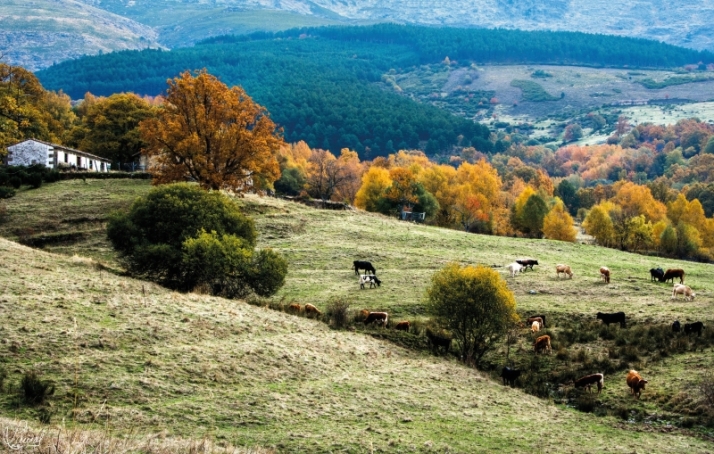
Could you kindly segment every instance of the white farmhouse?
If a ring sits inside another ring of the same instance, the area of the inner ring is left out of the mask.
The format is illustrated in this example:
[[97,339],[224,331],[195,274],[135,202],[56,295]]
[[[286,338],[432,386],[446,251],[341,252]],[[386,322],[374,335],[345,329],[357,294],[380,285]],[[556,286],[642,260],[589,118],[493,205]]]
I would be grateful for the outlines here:
[[28,139],[24,141],[8,147],[8,152],[4,163],[9,166],[42,164],[49,168],[55,169],[61,167],[73,168],[77,170],[105,172],[109,171],[111,166],[111,161],[92,154],[60,145],[48,143],[35,139]]

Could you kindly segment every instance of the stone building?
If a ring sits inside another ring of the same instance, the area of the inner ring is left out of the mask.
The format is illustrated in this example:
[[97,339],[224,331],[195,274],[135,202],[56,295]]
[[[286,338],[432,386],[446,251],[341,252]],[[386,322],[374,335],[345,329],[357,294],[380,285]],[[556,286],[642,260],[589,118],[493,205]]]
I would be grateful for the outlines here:
[[87,171],[108,172],[111,167],[111,161],[107,159],[82,151],[59,145],[49,143],[35,139],[28,139],[14,145],[8,146],[8,152],[4,160],[4,164],[12,166],[19,165],[23,165],[28,166],[38,164],[42,164],[49,168],[63,168]]

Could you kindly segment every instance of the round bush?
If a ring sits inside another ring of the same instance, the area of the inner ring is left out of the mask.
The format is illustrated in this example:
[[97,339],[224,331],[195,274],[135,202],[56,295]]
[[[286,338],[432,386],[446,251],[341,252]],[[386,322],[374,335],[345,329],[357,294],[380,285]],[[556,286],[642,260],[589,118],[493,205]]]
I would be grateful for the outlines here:
[[210,289],[211,293],[231,298],[244,297],[253,292],[260,296],[271,296],[283,285],[287,271],[287,262],[281,255],[269,249],[255,252],[256,231],[252,220],[240,213],[239,208],[227,197],[217,192],[206,192],[196,185],[175,184],[153,188],[147,196],[136,200],[128,213],[113,213],[108,224],[108,235],[114,246],[121,254],[128,271],[137,276],[147,278],[174,289],[188,291],[197,288]]

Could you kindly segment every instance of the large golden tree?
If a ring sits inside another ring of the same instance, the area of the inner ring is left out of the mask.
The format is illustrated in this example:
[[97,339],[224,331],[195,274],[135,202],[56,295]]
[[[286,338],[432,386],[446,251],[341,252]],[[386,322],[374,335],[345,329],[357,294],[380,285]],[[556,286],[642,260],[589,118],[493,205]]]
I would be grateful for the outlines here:
[[278,151],[283,142],[275,125],[264,108],[253,101],[241,87],[229,88],[215,77],[202,70],[194,73],[187,71],[169,81],[166,100],[155,119],[148,119],[140,124],[142,139],[149,145],[142,151],[151,158],[151,169],[156,184],[178,181],[195,180],[205,189],[225,189],[237,192],[269,188],[279,176]]

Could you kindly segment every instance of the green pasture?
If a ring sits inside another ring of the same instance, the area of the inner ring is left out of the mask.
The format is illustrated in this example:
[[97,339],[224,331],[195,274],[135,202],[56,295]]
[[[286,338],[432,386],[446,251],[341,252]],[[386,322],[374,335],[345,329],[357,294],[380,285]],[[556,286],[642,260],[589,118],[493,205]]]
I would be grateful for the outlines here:
[[[257,221],[260,247],[272,247],[285,255],[290,265],[286,284],[274,298],[249,304],[198,294],[181,294],[115,274],[118,264],[103,234],[107,212],[125,207],[150,187],[146,181],[117,180],[60,182],[21,192],[6,202],[8,213],[0,227],[0,235],[19,240],[18,229],[34,230],[22,238],[85,232],[65,244],[46,243],[52,254],[0,239],[0,349],[8,376],[0,401],[3,416],[37,421],[38,408],[25,405],[15,395],[22,373],[33,369],[58,385],[51,401],[52,421],[76,428],[103,430],[116,437],[160,432],[193,439],[208,438],[223,447],[260,447],[282,452],[531,452],[535,442],[541,452],[711,452],[710,429],[682,424],[700,407],[698,387],[714,365],[710,345],[665,357],[641,353],[630,361],[613,357],[614,371],[606,375],[604,393],[594,399],[595,415],[575,410],[588,397],[567,388],[567,383],[555,383],[548,398],[539,398],[501,384],[495,371],[479,371],[463,365],[454,356],[432,357],[418,333],[396,333],[391,329],[366,329],[358,322],[348,331],[333,330],[325,323],[271,309],[292,302],[316,304],[322,310],[336,297],[351,302],[351,309],[387,310],[392,320],[425,321],[424,292],[433,273],[449,262],[496,267],[514,292],[520,314],[547,313],[549,333],[553,336],[554,354],[534,358],[531,334],[525,329],[518,332],[509,357],[520,367],[555,367],[577,371],[600,367],[617,341],[620,327],[600,328],[594,313],[626,311],[629,331],[700,319],[712,326],[712,265],[636,255],[589,245],[477,235],[409,223],[359,211],[326,211],[274,198],[249,196],[235,200]],[[698,292],[694,302],[670,301],[671,284],[650,283],[648,269],[654,266],[685,268],[686,282]],[[357,259],[371,261],[383,283],[380,288],[360,290],[351,262]],[[651,382],[638,402],[630,396],[623,377],[628,367],[635,367]],[[511,279],[503,266],[520,257],[536,257],[540,265]],[[595,340],[566,343],[566,331],[580,326],[595,333]],[[569,263],[576,275],[571,279],[556,278],[556,263]],[[612,282],[606,286],[597,275],[601,264],[612,269]],[[505,363],[505,343],[488,360],[494,366]],[[399,345],[416,345],[416,351]]]

